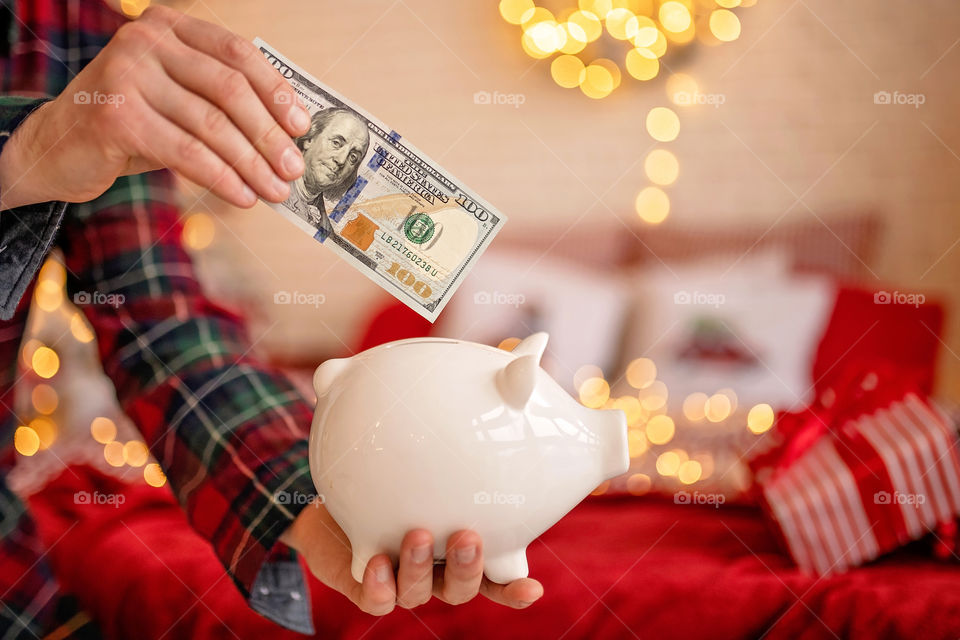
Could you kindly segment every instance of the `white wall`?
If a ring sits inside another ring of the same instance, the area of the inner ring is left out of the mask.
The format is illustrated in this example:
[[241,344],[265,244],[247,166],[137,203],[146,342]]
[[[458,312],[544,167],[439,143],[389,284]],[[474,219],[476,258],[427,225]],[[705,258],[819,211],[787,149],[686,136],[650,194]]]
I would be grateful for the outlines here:
[[[761,0],[757,6],[738,11],[744,29],[740,41],[715,48],[693,46],[683,59],[667,57],[668,66],[697,77],[702,91],[725,94],[723,106],[682,109],[680,139],[665,145],[680,157],[681,179],[668,190],[675,210],[666,224],[729,225],[744,221],[778,224],[791,220],[830,220],[834,212],[874,208],[886,217],[886,234],[874,272],[885,287],[941,293],[952,302],[947,341],[953,352],[960,353],[957,275],[960,271],[960,121],[956,113],[960,98],[960,6],[954,0],[931,0],[923,3],[819,0]],[[549,61],[533,61],[519,50],[519,29],[501,21],[496,2],[424,0],[321,2],[314,0],[204,0],[191,7],[194,15],[223,23],[246,37],[260,35],[303,67],[386,122],[509,215],[506,234],[555,233],[583,214],[621,234],[628,232],[615,218],[637,226],[632,200],[646,183],[641,162],[654,145],[643,128],[647,109],[667,103],[662,80],[642,84],[628,79],[612,97],[598,102],[555,86],[549,78]],[[295,353],[353,342],[361,310],[382,297],[378,289],[261,205],[254,212],[224,212],[231,230],[220,233],[209,257],[230,256],[230,288],[268,292],[280,289],[324,292],[328,301],[321,310],[265,317],[256,332],[272,326],[262,343]],[[874,105],[873,92],[880,90],[925,93],[923,107]],[[524,94],[526,102],[520,108],[474,104],[473,93],[479,90]],[[945,349],[943,362],[952,390],[960,379],[960,360]]]

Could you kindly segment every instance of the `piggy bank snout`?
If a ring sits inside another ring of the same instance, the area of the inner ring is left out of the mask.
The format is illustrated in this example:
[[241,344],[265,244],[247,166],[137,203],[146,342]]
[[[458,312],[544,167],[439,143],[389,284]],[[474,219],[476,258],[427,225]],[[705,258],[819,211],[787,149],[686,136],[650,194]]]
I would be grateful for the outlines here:
[[327,360],[318,366],[313,375],[313,386],[318,399],[326,393],[340,376],[350,365],[350,358],[335,358]]

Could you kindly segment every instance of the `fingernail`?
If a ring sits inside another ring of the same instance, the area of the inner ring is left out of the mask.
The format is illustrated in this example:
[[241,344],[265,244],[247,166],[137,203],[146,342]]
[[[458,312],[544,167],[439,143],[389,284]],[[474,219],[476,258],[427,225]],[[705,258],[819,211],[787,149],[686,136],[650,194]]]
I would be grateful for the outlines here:
[[476,546],[470,546],[459,549],[457,549],[455,553],[457,561],[462,564],[468,564],[472,562],[476,556]]
[[277,176],[274,176],[272,183],[273,189],[278,197],[282,199],[286,199],[288,192],[288,183],[281,179]]
[[307,129],[310,123],[310,117],[306,110],[299,105],[295,105],[290,111],[289,117],[292,126],[295,130],[300,131]]
[[381,583],[387,583],[389,579],[391,573],[389,568],[386,564],[381,564],[375,569],[374,574],[377,581]]
[[304,163],[300,154],[290,146],[283,151],[281,158],[281,166],[286,173],[292,175],[300,175],[304,168]]
[[421,564],[426,562],[430,556],[430,545],[423,545],[412,548],[411,558],[414,563]]
[[242,191],[242,195],[245,202],[250,203],[255,203],[257,198],[254,192],[248,185],[244,184]]

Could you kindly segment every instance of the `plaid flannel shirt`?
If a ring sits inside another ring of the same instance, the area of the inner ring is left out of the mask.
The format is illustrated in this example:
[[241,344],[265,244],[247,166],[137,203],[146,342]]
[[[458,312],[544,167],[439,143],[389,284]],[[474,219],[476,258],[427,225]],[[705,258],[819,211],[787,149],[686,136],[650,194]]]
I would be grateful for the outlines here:
[[[209,540],[224,567],[255,610],[289,628],[313,634],[306,583],[294,553],[277,540],[305,503],[285,498],[315,494],[309,473],[306,432],[314,410],[281,373],[252,357],[241,319],[205,298],[181,241],[181,214],[176,205],[172,175],[162,171],[119,179],[103,196],[84,204],[49,203],[0,212],[0,338],[0,634],[19,627],[39,635],[55,617],[56,587],[37,544],[29,515],[3,482],[3,471],[13,463],[12,435],[19,421],[11,409],[17,350],[23,330],[31,281],[56,232],[66,259],[68,295],[84,292],[122,295],[123,305],[87,304],[81,307],[96,332],[103,368],[114,383],[122,407],[138,427],[166,474],[193,527]],[[123,21],[99,0],[0,0],[0,29],[6,30],[0,61],[0,149],[18,123],[46,97],[55,96],[100,51]]]

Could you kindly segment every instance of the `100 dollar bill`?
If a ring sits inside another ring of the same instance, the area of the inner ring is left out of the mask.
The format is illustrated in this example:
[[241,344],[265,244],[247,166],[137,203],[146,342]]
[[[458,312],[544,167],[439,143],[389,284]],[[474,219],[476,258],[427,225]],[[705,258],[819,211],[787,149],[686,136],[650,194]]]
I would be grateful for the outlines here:
[[313,78],[259,38],[253,42],[292,86],[312,114],[310,131],[295,141],[305,157],[305,175],[290,184],[291,196],[283,203],[271,206],[432,323],[451,297],[471,267],[506,221],[505,217],[440,166],[402,139],[400,135]]

